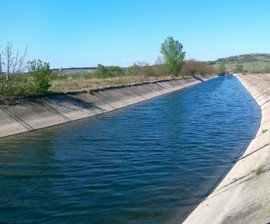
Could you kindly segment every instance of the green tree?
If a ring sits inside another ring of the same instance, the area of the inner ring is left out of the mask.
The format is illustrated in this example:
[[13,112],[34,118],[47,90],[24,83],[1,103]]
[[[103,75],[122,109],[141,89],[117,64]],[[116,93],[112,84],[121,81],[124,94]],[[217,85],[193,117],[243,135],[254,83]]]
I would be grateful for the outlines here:
[[183,60],[185,56],[185,52],[183,51],[183,47],[181,43],[176,40],[173,39],[173,37],[168,37],[161,45],[161,49],[160,51],[163,55],[164,56],[166,65],[169,67],[170,71],[173,75],[178,76],[180,73],[183,62]]
[[220,74],[225,74],[226,70],[226,67],[224,63],[219,63],[217,69],[217,73]]
[[28,69],[29,73],[33,75],[33,79],[35,86],[34,84],[36,94],[43,95],[47,93],[51,85],[50,82],[50,78],[52,71],[50,70],[50,66],[48,62],[44,62],[44,64],[41,60],[35,61],[37,60],[31,60],[33,61],[28,61]]

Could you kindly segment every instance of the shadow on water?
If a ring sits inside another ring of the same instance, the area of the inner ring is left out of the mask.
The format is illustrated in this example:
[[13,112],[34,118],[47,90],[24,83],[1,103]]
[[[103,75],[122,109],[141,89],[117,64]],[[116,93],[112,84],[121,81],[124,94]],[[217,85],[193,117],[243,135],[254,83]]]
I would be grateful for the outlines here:
[[234,77],[220,77],[201,84],[117,111],[88,119],[38,131],[4,139],[0,143],[0,185],[1,213],[0,222],[7,223],[21,222],[38,223],[176,223],[182,221],[185,216],[203,197],[207,196],[213,187],[241,154],[256,132],[260,118],[260,113],[256,105],[249,95]]

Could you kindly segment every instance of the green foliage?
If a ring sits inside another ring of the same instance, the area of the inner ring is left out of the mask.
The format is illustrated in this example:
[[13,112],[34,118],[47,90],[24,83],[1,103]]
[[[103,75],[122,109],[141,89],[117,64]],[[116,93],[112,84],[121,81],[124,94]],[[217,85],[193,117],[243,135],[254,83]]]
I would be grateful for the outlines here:
[[155,76],[154,71],[150,65],[148,63],[144,62],[136,62],[138,63],[134,63],[133,66],[129,67],[128,70],[128,75],[133,76]]
[[197,60],[187,60],[189,61],[185,61],[182,68],[182,72],[181,70],[183,76],[187,76],[200,75],[205,76],[203,75],[209,74],[213,74],[214,72],[214,71],[213,67],[205,63],[196,61]]
[[163,55],[164,56],[166,65],[169,67],[170,71],[173,75],[178,76],[180,73],[182,65],[183,60],[185,56],[185,52],[183,52],[183,47],[181,43],[171,37],[168,37],[161,45],[161,49],[160,51]]
[[124,72],[123,71],[119,66],[104,66],[100,64],[97,65],[97,70],[96,72],[98,77],[101,78],[115,77],[123,75]]
[[226,67],[224,63],[219,63],[221,64],[218,64],[217,70],[217,74],[224,74],[226,71]]
[[152,67],[154,76],[160,77],[161,76],[166,76],[170,74],[170,72],[168,68],[165,64],[160,64],[158,65],[153,65]]
[[101,75],[103,75],[107,74],[108,70],[106,67],[100,64],[98,64],[97,67],[97,73]]
[[245,55],[232,56],[224,58],[220,58],[213,62],[216,63],[223,63],[228,64],[226,63],[235,64],[252,63],[260,61],[270,61],[270,54],[243,54]]
[[141,69],[139,65],[138,67],[138,65],[134,63],[133,66],[130,66],[127,71],[128,75],[131,76],[139,76],[143,75]]
[[244,69],[243,70],[243,65],[241,64],[236,64],[235,67],[234,72],[237,73],[243,73]]
[[37,90],[36,85],[35,85],[33,76],[29,74],[23,74],[19,75],[16,75],[10,76],[9,81],[9,86],[2,95],[8,97],[14,96],[25,97],[36,95],[40,95],[39,91],[38,93]]
[[[270,54],[247,54],[243,55],[233,56],[225,58],[221,58],[215,61],[211,61],[207,62],[207,64],[212,65],[217,69],[217,68],[220,63],[224,63],[227,71],[233,71],[239,73],[247,73],[245,72],[252,73],[269,73],[270,71]],[[240,70],[236,68],[237,65],[241,65],[243,66],[243,70],[238,71],[236,70]]]
[[23,96],[27,94],[28,84],[28,78],[24,75],[20,75],[16,76],[11,76],[9,79],[9,88],[6,88],[3,95],[8,96],[19,96],[17,95]]
[[32,86],[35,94],[42,95],[46,94],[51,85],[50,82],[50,78],[52,71],[51,72],[49,63],[45,62],[44,63],[40,60],[36,61],[37,60],[31,60],[33,61],[28,61],[28,69],[30,74],[33,78],[33,85]]
[[159,77],[169,75],[170,71],[168,70],[167,66],[163,64],[153,65],[149,65],[148,63],[142,62],[136,62],[138,63],[134,63],[133,66],[129,67],[127,71],[127,75],[130,76],[136,76],[155,77]]

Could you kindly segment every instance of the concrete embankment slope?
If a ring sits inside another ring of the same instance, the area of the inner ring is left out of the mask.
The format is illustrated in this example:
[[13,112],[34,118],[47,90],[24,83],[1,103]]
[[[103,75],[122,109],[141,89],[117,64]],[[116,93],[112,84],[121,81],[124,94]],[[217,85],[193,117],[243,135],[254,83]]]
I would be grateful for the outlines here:
[[193,223],[207,224],[212,223],[238,223],[261,224],[270,222],[270,150],[270,82],[257,77],[249,75],[245,76],[239,75],[238,79],[251,94],[261,108],[261,114],[262,114],[260,126],[256,136],[252,141],[243,155],[237,162],[223,180],[217,187],[190,215],[183,223]]
[[108,112],[159,96],[171,92],[193,85],[212,78],[212,76],[207,77],[196,77],[181,79],[177,79],[144,84],[135,85],[115,88],[110,88],[83,93],[71,94],[54,95],[28,101],[27,103],[7,106],[5,105],[0,105],[0,137],[8,136],[39,129],[85,118]]

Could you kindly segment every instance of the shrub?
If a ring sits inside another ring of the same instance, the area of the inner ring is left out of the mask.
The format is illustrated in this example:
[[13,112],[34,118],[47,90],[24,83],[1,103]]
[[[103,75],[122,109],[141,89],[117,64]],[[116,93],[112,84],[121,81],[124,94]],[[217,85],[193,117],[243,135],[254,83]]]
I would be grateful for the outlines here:
[[37,60],[33,60],[28,62],[28,69],[30,74],[33,78],[33,84],[32,88],[33,93],[37,94],[38,95],[43,95],[47,93],[51,85],[50,82],[50,78],[52,71],[51,72],[49,63],[45,62],[44,63],[40,60],[36,61]]
[[202,62],[199,62],[195,60],[187,60],[189,61],[185,61],[181,71],[184,76],[192,76],[198,74],[196,75],[201,75],[203,76],[207,74],[213,74],[214,72],[214,70],[212,66]]
[[98,77],[101,78],[115,77],[120,76],[124,74],[123,69],[122,69],[118,66],[104,66],[100,64],[97,65],[97,70],[96,72]]

